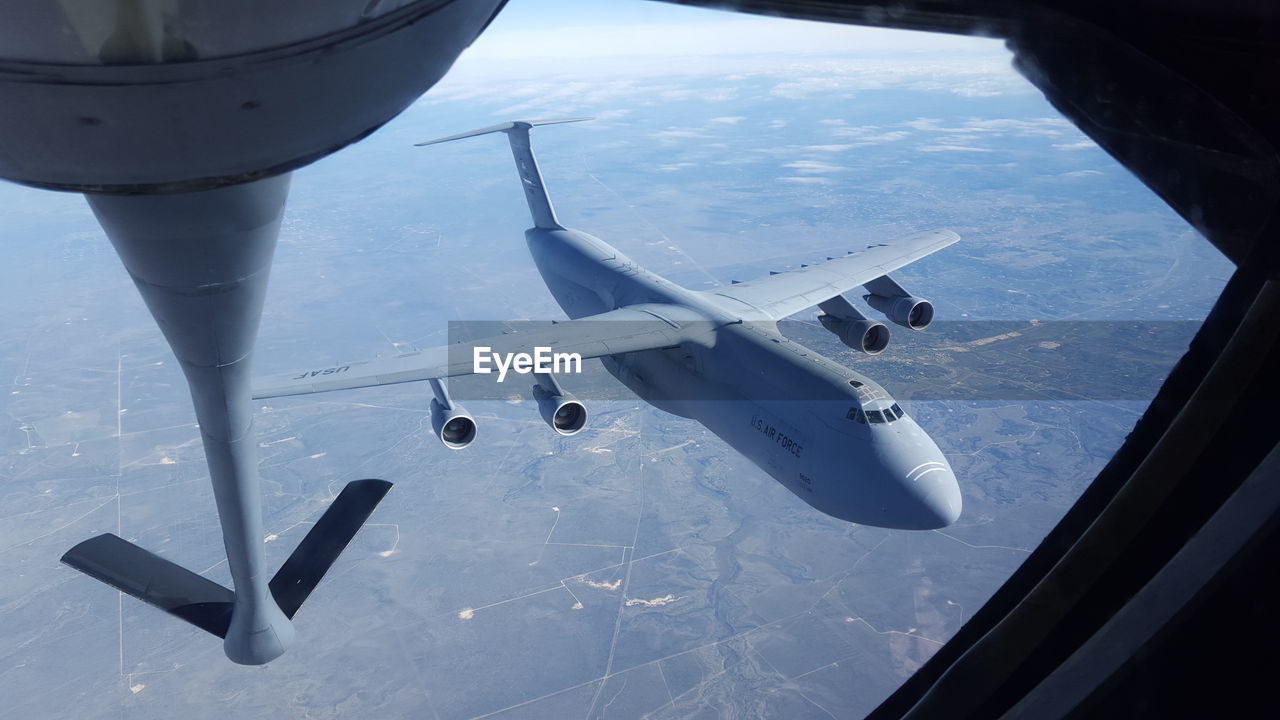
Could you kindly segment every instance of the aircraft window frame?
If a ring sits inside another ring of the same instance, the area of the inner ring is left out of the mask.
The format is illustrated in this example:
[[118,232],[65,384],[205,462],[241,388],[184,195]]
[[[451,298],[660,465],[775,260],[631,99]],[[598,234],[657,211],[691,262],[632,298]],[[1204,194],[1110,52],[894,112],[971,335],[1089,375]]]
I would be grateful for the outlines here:
[[895,402],[891,407],[891,408],[896,414],[899,419],[905,418],[905,411],[903,411],[899,404]]
[[891,408],[886,408],[882,410],[882,412],[887,422],[892,422],[897,421],[898,417],[895,411]]
[[864,386],[863,382],[856,380],[849,380],[848,382],[850,386],[856,388],[860,388]]
[[880,424],[888,422],[878,410],[869,410],[865,412],[869,424]]
[[867,422],[861,408],[854,407],[849,410],[846,416],[847,419],[853,420],[861,424],[866,424]]

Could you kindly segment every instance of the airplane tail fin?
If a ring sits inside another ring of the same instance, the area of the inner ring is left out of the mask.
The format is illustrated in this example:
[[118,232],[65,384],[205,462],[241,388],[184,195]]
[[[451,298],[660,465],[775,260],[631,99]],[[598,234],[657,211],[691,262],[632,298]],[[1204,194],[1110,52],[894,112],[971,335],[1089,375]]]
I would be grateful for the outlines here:
[[529,130],[535,126],[585,121],[593,118],[570,118],[564,119],[526,121],[513,121],[415,144],[415,146],[424,146],[497,132],[507,134],[535,227],[547,229],[564,229],[557,219],[530,144]]
[[[62,562],[90,576],[214,635],[225,638],[235,606],[235,592],[112,534],[108,533],[81,542],[62,555]],[[269,583],[269,588],[280,609],[291,619],[393,484],[380,480],[368,479],[350,482],[330,505]]]

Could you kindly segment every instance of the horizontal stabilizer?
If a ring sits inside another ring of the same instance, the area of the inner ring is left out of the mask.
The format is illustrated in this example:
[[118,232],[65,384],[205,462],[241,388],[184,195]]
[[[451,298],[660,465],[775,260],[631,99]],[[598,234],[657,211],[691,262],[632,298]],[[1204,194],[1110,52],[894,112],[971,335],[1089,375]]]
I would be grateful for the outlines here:
[[[235,603],[233,591],[137,546],[109,532],[82,542],[63,555],[62,562],[98,580],[219,637],[226,637]],[[281,610],[291,619],[393,485],[383,480],[366,479],[348,483],[331,504],[269,583],[270,590]]]
[[219,637],[225,637],[230,622],[235,594],[229,589],[139,547],[109,532],[82,542],[63,555],[62,562],[94,578]]
[[426,146],[481,135],[497,132],[505,132],[520,127],[527,129],[534,126],[579,122],[594,119],[589,117],[577,118],[557,119],[526,121],[511,121],[500,124],[419,143],[415,143],[416,147]]
[[562,119],[525,121],[517,120],[419,143],[415,146],[425,146],[502,131],[506,134],[525,193],[526,198],[535,227],[552,230],[564,230],[563,226],[559,223],[532,150],[529,130],[535,126],[580,122],[593,118],[570,118]]
[[291,619],[392,486],[390,482],[374,479],[366,479],[348,483],[268,584],[272,594],[282,611]]

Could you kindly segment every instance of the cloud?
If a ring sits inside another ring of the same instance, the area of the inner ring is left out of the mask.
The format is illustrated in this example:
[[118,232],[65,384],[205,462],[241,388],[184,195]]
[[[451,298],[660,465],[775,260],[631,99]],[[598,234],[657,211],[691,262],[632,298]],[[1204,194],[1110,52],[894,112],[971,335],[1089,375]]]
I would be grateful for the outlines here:
[[930,145],[918,146],[916,150],[922,152],[947,152],[951,151],[970,152],[992,152],[990,148],[986,148],[958,145],[943,145]]
[[1094,148],[1098,146],[1091,140],[1084,140],[1072,143],[1054,144],[1052,147],[1056,149],[1067,150],[1074,150]]
[[669,128],[669,129],[653,133],[652,137],[663,142],[669,142],[684,139],[708,138],[712,136],[701,130],[684,128]]
[[1067,132],[1074,132],[1073,126],[1066,119],[1051,117],[1029,118],[1004,118],[970,119],[954,127],[943,127],[939,119],[921,117],[903,124],[921,132],[935,132],[972,135],[976,134],[1055,137]]
[[859,92],[895,88],[935,92],[945,92],[967,96],[995,96],[1014,92],[1031,93],[1030,85],[1010,68],[1006,57],[913,56],[906,54],[890,58],[856,58],[838,56],[821,60],[800,60],[790,63],[774,61],[770,67],[757,70],[755,75],[784,78],[771,89],[772,96],[788,98],[803,98],[816,93],[837,94],[848,98]]
[[1074,171],[1063,173],[1059,176],[1066,178],[1074,178],[1105,175],[1103,172],[1096,170],[1080,170],[1078,171]]
[[938,144],[953,145],[973,145],[982,139],[976,134],[955,133],[940,136],[934,139]]
[[917,119],[909,121],[903,123],[903,125],[920,131],[938,131],[943,129],[938,125],[942,120],[931,118],[917,118]]
[[777,181],[782,182],[800,184],[831,184],[827,178],[811,176],[788,176],[786,177],[780,177],[776,178]]
[[613,109],[594,112],[593,119],[598,120],[606,120],[619,119],[627,116],[631,114],[631,110],[627,109]]
[[964,130],[978,132],[990,132],[1004,134],[1012,134],[1022,136],[1059,136],[1065,131],[1074,131],[1073,125],[1065,119],[1049,117],[1018,119],[1005,118],[991,119],[976,119],[965,122],[963,126]]
[[898,141],[910,136],[909,132],[901,130],[886,131],[878,126],[861,126],[859,127],[840,127],[833,130],[832,135],[841,138],[846,138],[852,140],[851,147],[864,147]]
[[[973,118],[954,125],[944,125],[940,119],[922,117],[901,123],[915,132],[934,135],[929,143],[916,147],[920,152],[988,152],[992,150],[980,146],[980,141],[1008,136],[1051,139],[1078,133],[1068,120],[1057,117],[1006,118]],[[1092,142],[1057,143],[1051,147],[1060,149],[1080,149],[1094,146]]]
[[776,84],[770,92],[773,96],[786,99],[803,99],[814,94],[832,95],[851,88],[852,84],[849,79],[837,77],[804,77]]
[[459,85],[438,86],[424,97],[424,101],[481,100],[492,97],[511,98],[518,101],[493,113],[506,119],[531,112],[557,112],[562,113],[583,112],[590,108],[613,105],[615,110],[617,105],[631,102],[636,96],[652,96],[665,91],[680,89],[680,86],[668,83],[652,83],[637,79],[610,79],[599,81],[554,77],[531,82],[514,80],[480,81],[462,79]]
[[965,97],[995,97],[1005,94],[1006,90],[999,82],[984,80],[972,80],[967,84],[949,88],[950,92]]
[[817,174],[838,172],[845,171],[844,167],[824,162],[811,160],[799,160],[784,164],[784,167],[793,169],[800,173],[809,174]]
[[719,117],[713,118],[708,121],[709,123],[718,124],[736,125],[743,120],[746,119],[745,116],[727,116],[723,117]]

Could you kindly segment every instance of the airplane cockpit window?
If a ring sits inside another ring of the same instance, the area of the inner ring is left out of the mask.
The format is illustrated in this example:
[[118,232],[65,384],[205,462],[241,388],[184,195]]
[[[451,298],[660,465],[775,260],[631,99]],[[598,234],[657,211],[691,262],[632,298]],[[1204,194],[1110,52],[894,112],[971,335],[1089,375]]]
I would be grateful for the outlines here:
[[876,423],[891,423],[905,416],[905,414],[896,403],[892,407],[881,410],[868,410],[864,412],[861,408],[851,408],[847,414],[847,418],[866,425],[867,422]]

